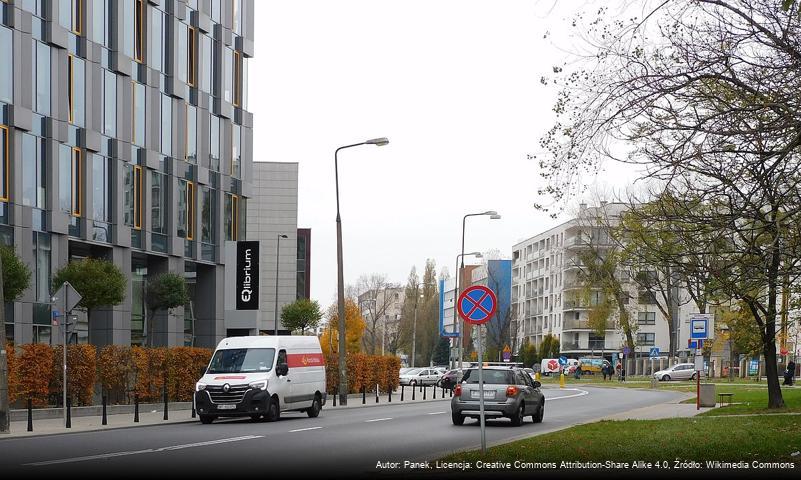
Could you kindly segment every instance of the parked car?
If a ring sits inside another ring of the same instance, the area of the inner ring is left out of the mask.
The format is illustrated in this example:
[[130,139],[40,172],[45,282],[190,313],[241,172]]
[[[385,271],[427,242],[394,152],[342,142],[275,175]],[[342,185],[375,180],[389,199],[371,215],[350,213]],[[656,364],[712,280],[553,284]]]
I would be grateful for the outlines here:
[[402,375],[412,370],[415,370],[415,368],[409,367],[404,367],[399,369],[399,375]]
[[536,380],[536,373],[534,369],[528,368],[523,368],[522,370],[528,374],[533,379],[531,380]]
[[453,369],[455,370],[450,370],[444,373],[437,382],[437,386],[443,388],[449,389],[453,389],[458,382],[460,381],[463,374],[462,370],[458,369]]
[[400,385],[435,385],[439,379],[443,372],[434,368],[417,368],[400,375]]
[[682,380],[695,380],[697,373],[695,370],[695,365],[692,363],[680,363],[666,369],[657,371],[652,376],[659,381]]
[[454,388],[453,397],[451,401],[452,421],[454,425],[462,425],[466,417],[479,418],[480,414],[479,407],[480,400],[479,395],[484,395],[484,403],[485,417],[495,418],[504,417],[509,418],[514,426],[521,426],[526,416],[531,416],[534,423],[541,423],[544,416],[545,398],[540,389],[541,383],[532,379],[529,374],[518,368],[510,368],[488,367],[483,369],[483,392],[481,392],[478,383],[478,369],[467,369],[460,383]]

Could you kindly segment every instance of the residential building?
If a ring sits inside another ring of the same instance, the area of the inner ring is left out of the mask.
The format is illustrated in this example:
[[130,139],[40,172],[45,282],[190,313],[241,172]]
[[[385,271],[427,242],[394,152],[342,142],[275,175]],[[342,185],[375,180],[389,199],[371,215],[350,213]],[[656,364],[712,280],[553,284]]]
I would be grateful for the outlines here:
[[[16,343],[57,342],[57,331],[51,327],[50,283],[54,272],[71,260],[92,257],[111,260],[128,275],[128,292],[122,304],[91,312],[78,312],[78,341],[96,344],[137,344],[214,346],[224,335],[224,242],[245,239],[248,228],[245,215],[252,192],[252,115],[248,111],[248,61],[254,54],[254,0],[175,1],[29,0],[0,3],[0,175],[0,240],[14,247],[33,272],[32,285],[20,300],[8,306],[5,334]],[[148,318],[143,289],[149,280],[161,272],[180,273],[188,280],[191,299],[186,306]],[[146,322],[154,322],[154,337],[146,339]]]
[[[376,344],[375,349],[376,353],[385,354],[388,350],[392,350],[392,342],[397,342],[402,312],[405,296],[405,289],[401,287],[387,286],[387,287],[375,290],[369,290],[358,295],[358,303],[363,319],[370,329],[375,318]],[[366,347],[370,347],[369,331],[365,331],[363,341]]]

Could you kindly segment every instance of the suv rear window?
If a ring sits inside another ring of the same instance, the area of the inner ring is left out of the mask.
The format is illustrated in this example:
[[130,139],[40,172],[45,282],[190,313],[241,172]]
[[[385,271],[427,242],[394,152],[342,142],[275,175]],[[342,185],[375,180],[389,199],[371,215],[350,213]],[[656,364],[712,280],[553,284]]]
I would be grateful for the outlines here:
[[[517,384],[514,378],[513,372],[509,370],[485,369],[483,372],[483,379],[485,384],[502,384],[513,385]],[[478,369],[468,369],[465,373],[462,379],[462,383],[474,384],[478,384]]]

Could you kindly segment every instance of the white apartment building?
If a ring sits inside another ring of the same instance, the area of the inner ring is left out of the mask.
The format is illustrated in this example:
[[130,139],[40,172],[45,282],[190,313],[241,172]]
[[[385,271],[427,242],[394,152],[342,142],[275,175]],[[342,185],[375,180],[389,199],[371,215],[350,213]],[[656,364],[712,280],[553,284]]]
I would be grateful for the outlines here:
[[405,289],[401,287],[389,287],[378,290],[371,290],[361,293],[358,297],[358,303],[363,319],[368,325],[372,325],[373,316],[376,316],[376,330],[380,336],[377,340],[376,353],[385,354],[388,344],[398,333],[405,296]]
[[[601,207],[588,207],[582,203],[578,217],[514,245],[512,255],[512,289],[513,321],[518,323],[511,330],[517,332],[520,345],[524,339],[538,346],[548,333],[560,339],[561,353],[568,356],[603,355],[609,358],[623,349],[624,336],[612,320],[604,335],[598,335],[588,326],[588,316],[591,306],[600,300],[600,291],[592,292],[588,304],[581,294],[583,287],[576,279],[580,269],[578,252],[588,247],[589,240],[601,249],[612,247],[607,232],[598,218],[615,218],[626,205],[602,202]],[[633,321],[636,325],[636,356],[648,355],[652,347],[659,348],[660,353],[666,355],[669,350],[669,338],[668,326],[654,300],[624,278],[630,289],[629,303]],[[686,292],[678,290],[679,304],[676,334],[678,339],[677,351],[686,350],[689,333],[689,314],[694,311],[694,305],[688,301]]]

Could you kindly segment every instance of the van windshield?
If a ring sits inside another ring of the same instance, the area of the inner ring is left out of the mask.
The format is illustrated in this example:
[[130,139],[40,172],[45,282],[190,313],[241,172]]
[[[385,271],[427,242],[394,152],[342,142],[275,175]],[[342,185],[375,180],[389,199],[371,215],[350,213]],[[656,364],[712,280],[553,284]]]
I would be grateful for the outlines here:
[[228,349],[216,351],[210,363],[207,374],[267,372],[271,370],[275,354],[275,348],[243,348],[239,349]]

